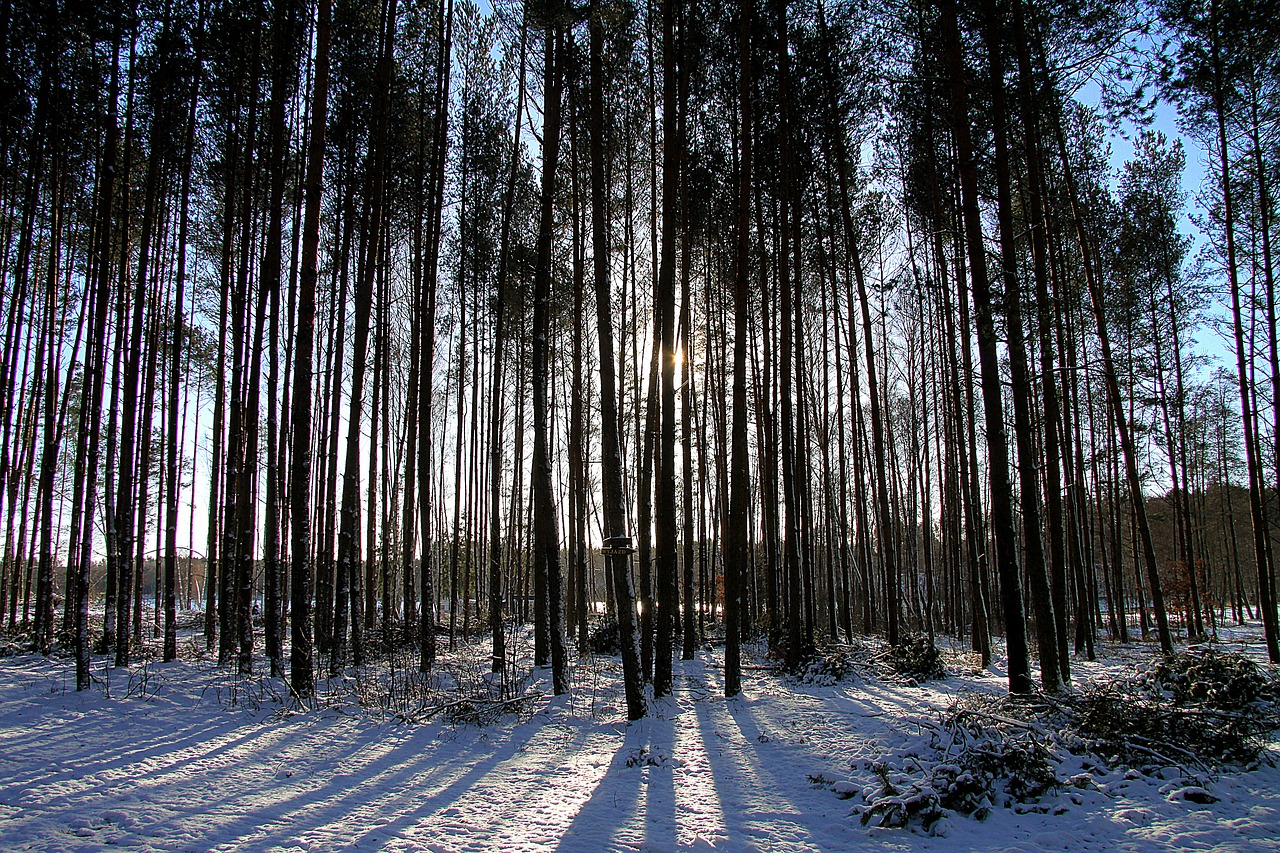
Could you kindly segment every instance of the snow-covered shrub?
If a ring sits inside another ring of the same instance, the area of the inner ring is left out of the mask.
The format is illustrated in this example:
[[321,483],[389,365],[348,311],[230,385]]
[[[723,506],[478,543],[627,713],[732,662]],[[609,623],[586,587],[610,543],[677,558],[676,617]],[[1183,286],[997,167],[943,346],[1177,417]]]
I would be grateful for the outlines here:
[[958,703],[945,712],[931,736],[881,760],[871,768],[880,782],[862,791],[864,804],[855,810],[864,825],[908,827],[917,825],[926,832],[935,832],[937,822],[951,812],[983,819],[996,807],[1010,808],[1036,802],[1062,784],[1056,772],[1057,757],[1044,731],[1034,724],[1015,718],[1022,715],[1015,699],[976,697]]
[[965,814],[977,813],[980,818],[992,804],[1010,806],[1035,800],[1060,784],[1054,769],[1056,756],[1049,745],[1050,739],[1039,725],[1021,718],[1031,716],[1018,697],[972,697],[956,704],[943,714],[940,731],[933,736],[933,743],[940,752],[941,763],[933,768],[933,785],[942,791],[944,806]]
[[621,644],[619,627],[617,621],[609,620],[598,624],[590,633],[589,642],[592,653],[598,655],[617,656],[621,654]]
[[633,767],[642,766],[667,767],[672,763],[673,759],[666,749],[658,747],[641,746],[632,749],[628,754],[626,760],[626,767]]
[[1175,704],[1201,704],[1221,710],[1244,710],[1259,702],[1276,699],[1276,684],[1256,662],[1242,654],[1226,652],[1210,647],[1186,650],[1165,659],[1158,664],[1152,673],[1152,679],[1171,694]]
[[887,661],[897,674],[919,681],[945,678],[947,673],[939,649],[929,637],[917,634],[905,637],[899,644],[890,648],[887,654]]
[[871,824],[880,827],[894,827],[905,828],[917,823],[926,832],[933,832],[939,821],[946,816],[939,795],[925,779],[896,771],[885,763],[879,763],[872,767],[880,782],[878,790],[873,787],[862,792],[867,805],[855,810],[864,826]]
[[804,662],[798,677],[801,682],[823,686],[829,686],[839,682],[848,676],[852,669],[852,660],[848,652],[838,649],[833,649],[816,653]]
[[1185,763],[1212,766],[1226,763],[1248,765],[1255,763],[1266,744],[1266,735],[1280,727],[1277,680],[1245,655],[1210,649],[1188,650],[1169,657],[1136,678],[1087,687],[1064,706],[1073,729],[1099,753],[1114,763],[1136,766],[1154,763]]
[[[1008,797],[1008,804],[1029,802],[1038,798],[1059,785],[1050,753],[1037,736],[1027,730],[1000,737],[991,749],[973,745],[962,754],[959,773],[950,780],[944,802],[947,806],[967,814],[980,808],[990,792]],[[973,789],[988,786],[990,791],[983,791],[983,798],[975,801]],[[949,774],[935,772],[935,780],[940,775],[946,778]]]
[[[955,704],[921,737],[882,757],[871,768],[879,782],[862,788],[862,804],[854,809],[864,825],[919,828],[932,834],[945,830],[944,816],[954,813],[983,819],[997,806],[1026,812],[1064,809],[1063,799],[1078,803],[1081,790],[1106,790],[1118,778],[1159,780],[1167,797],[1205,805],[1217,799],[1204,785],[1224,765],[1257,763],[1271,733],[1280,728],[1280,680],[1273,669],[1262,667],[1243,655],[1200,648],[1166,658],[1134,677],[1084,685],[1077,692],[1054,696],[1041,695],[971,696]],[[850,783],[837,781],[827,786],[845,797]]]
[[541,694],[526,694],[509,699],[487,699],[483,697],[467,697],[449,704],[442,709],[444,717],[449,723],[478,726],[496,725],[510,715],[521,721],[526,720],[532,715],[537,699],[541,698]]

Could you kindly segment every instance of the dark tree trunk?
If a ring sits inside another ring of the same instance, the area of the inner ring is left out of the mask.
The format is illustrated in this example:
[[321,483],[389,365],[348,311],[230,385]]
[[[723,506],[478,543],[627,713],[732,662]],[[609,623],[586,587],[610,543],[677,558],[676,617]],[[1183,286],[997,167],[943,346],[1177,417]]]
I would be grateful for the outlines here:
[[[502,674],[505,685],[507,657],[503,619],[504,612],[501,495],[505,434],[503,429],[504,371],[503,357],[506,346],[508,299],[507,291],[510,268],[512,217],[521,160],[520,134],[524,110],[527,45],[527,19],[521,18],[519,81],[512,135],[512,150],[501,223],[497,291],[495,310],[490,412],[489,579],[489,616],[492,640],[492,672]],[[513,515],[519,510],[513,505]],[[605,418],[610,414],[605,408]]]
[[[1008,680],[1011,693],[1026,693],[1032,689],[1013,510],[1008,448],[1003,413],[1001,384],[992,306],[977,192],[977,171],[971,136],[967,87],[955,0],[943,0],[941,8],[943,35],[948,65],[952,118],[962,196],[962,208],[976,319],[982,390],[988,447],[991,512],[1008,652]],[[968,298],[962,289],[960,299]]]
[[534,511],[534,571],[546,609],[545,631],[548,636],[554,692],[558,695],[568,691],[567,652],[564,633],[564,597],[556,506],[551,481],[552,466],[548,445],[548,422],[552,413],[548,397],[549,343],[554,207],[561,126],[562,54],[564,50],[558,4],[552,2],[547,8],[544,55],[544,121],[540,213],[534,286],[533,337],[533,389],[534,445],[531,474],[531,483]]
[[[604,102],[605,73],[603,59],[604,23],[601,19],[600,0],[592,0],[590,46],[591,102],[591,174],[593,250],[600,371],[601,444],[604,530],[606,538],[625,537],[626,524],[619,433],[620,421],[614,369],[612,296],[605,168],[605,150],[606,118]],[[606,556],[618,622],[628,719],[641,719],[646,713],[642,684],[643,680],[635,633],[635,597],[626,553],[620,548]]]
[[314,695],[314,645],[312,627],[311,555],[312,551],[311,511],[312,415],[315,297],[318,274],[319,235],[328,108],[330,31],[332,0],[318,0],[311,116],[305,180],[305,205],[295,340],[292,398],[290,406],[293,450],[289,491],[291,535],[291,620],[290,688],[295,700],[306,701]]
[[[1030,585],[1031,599],[1034,607],[1042,685],[1046,692],[1057,693],[1062,689],[1057,624],[1045,561],[1042,531],[1041,496],[1038,472],[1039,462],[1032,419],[1032,392],[1022,315],[1021,283],[1018,275],[1012,204],[1012,181],[1006,127],[1005,88],[1002,26],[998,9],[992,4],[988,11],[987,31],[997,192],[997,217],[1000,236],[1004,310],[1014,412],[1014,423],[1025,556],[1024,571]],[[1046,454],[1054,455],[1053,445],[1046,445]]]
[[751,108],[751,86],[752,76],[751,39],[754,5],[750,0],[740,0],[738,7],[738,99],[740,147],[736,205],[734,285],[733,289],[734,329],[732,394],[731,481],[724,536],[725,627],[726,635],[725,668],[725,696],[732,697],[741,692],[741,629],[739,623],[743,579],[750,576],[748,562],[748,531],[751,485],[747,423],[747,348],[749,305],[750,226],[751,211],[753,118]]

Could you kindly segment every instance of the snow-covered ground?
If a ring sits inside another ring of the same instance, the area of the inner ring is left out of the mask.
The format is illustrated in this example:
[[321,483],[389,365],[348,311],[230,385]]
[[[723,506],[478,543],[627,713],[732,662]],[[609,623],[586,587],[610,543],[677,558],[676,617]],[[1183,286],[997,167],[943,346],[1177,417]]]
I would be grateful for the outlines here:
[[[1141,776],[1092,790],[1056,793],[1047,814],[998,808],[984,821],[957,816],[945,821],[938,837],[917,830],[866,828],[832,789],[873,784],[872,762],[919,737],[941,710],[964,693],[1004,689],[998,669],[958,675],[917,687],[857,675],[828,687],[799,683],[761,668],[748,671],[742,697],[724,700],[717,651],[677,665],[675,697],[651,705],[652,717],[629,726],[622,717],[615,663],[606,659],[577,664],[573,695],[538,697],[533,715],[483,727],[438,721],[414,725],[334,699],[318,709],[294,714],[278,703],[279,682],[236,679],[199,659],[114,671],[91,691],[77,695],[70,662],[20,655],[0,659],[0,850],[330,851],[334,850],[531,851],[723,850],[728,851],[1047,851],[1280,850],[1280,770],[1272,766],[1280,748],[1275,741],[1261,769],[1219,776],[1208,785],[1219,801],[1206,807],[1171,796],[1159,780]],[[1102,663],[1076,663],[1077,680],[1130,671],[1150,649],[1107,647]]]

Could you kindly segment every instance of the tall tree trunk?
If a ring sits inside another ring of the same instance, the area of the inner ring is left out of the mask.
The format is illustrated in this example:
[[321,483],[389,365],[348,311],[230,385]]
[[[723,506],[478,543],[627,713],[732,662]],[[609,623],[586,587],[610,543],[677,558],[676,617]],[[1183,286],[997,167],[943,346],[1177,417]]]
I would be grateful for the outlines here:
[[[148,163],[137,271],[132,298],[131,326],[128,334],[123,379],[123,402],[119,474],[113,524],[117,541],[119,564],[116,606],[117,635],[115,660],[117,666],[127,666],[130,660],[131,648],[130,614],[135,574],[143,568],[136,562],[134,554],[136,543],[135,465],[139,451],[137,437],[140,418],[152,416],[150,412],[141,410],[141,380],[144,343],[144,323],[151,270],[151,243],[156,230],[155,215],[162,165],[159,149],[153,148]],[[150,448],[143,448],[141,452],[148,453]]]
[[1135,444],[1119,387],[1110,340],[1104,295],[1094,269],[1092,252],[1086,239],[1078,194],[1069,162],[1063,130],[1060,123],[1055,127],[1060,157],[1063,164],[1072,216],[1074,220],[1101,350],[1103,374],[1107,397],[1122,449],[1127,482],[1148,582],[1161,650],[1166,656],[1174,653],[1151,532],[1148,522],[1137,464]]
[[[844,233],[845,249],[849,256],[861,314],[863,353],[866,362],[867,394],[869,400],[875,480],[874,491],[878,546],[875,550],[886,571],[892,574],[897,564],[893,518],[888,480],[888,462],[886,454],[884,399],[879,384],[869,297],[859,242],[861,238],[853,219],[852,198],[852,167],[846,139],[840,117],[835,113],[838,103],[836,81],[832,71],[828,70],[824,77],[832,112],[827,121],[829,141],[835,157],[841,221]],[[886,626],[888,643],[895,646],[899,640],[899,608],[895,579],[886,590]],[[855,358],[855,350],[850,343],[850,359]],[[835,69],[833,61],[827,68]],[[821,26],[826,29],[824,16]]]
[[264,556],[264,619],[266,651],[273,676],[283,677],[281,584],[280,571],[280,524],[278,452],[279,428],[277,404],[279,376],[278,336],[283,234],[285,171],[288,154],[286,147],[286,108],[295,83],[297,52],[299,11],[297,2],[281,3],[275,8],[273,26],[273,49],[274,63],[269,123],[270,145],[270,189],[268,231],[263,253],[262,280],[270,305],[271,322],[269,348],[267,468]]
[[1043,450],[1045,458],[1045,525],[1048,529],[1050,552],[1049,571],[1060,675],[1064,683],[1070,681],[1070,660],[1067,641],[1066,564],[1066,543],[1062,494],[1064,486],[1059,453],[1064,444],[1059,433],[1061,412],[1052,343],[1053,305],[1049,287],[1048,253],[1042,192],[1043,170],[1040,146],[1039,105],[1030,59],[1029,37],[1024,18],[1022,0],[1012,0],[1015,51],[1018,71],[1019,103],[1024,129],[1024,150],[1027,173],[1026,189],[1031,240],[1033,274],[1038,312],[1040,376],[1044,407],[1043,430]]
[[738,618],[741,607],[743,579],[749,577],[748,554],[748,536],[751,482],[747,424],[747,344],[749,312],[750,221],[751,213],[753,118],[751,108],[752,71],[751,36],[754,19],[754,3],[749,0],[738,0],[738,93],[739,152],[736,204],[734,280],[733,290],[734,328],[732,391],[731,481],[724,536],[725,629],[726,637],[724,694],[730,698],[741,692],[741,631]]
[[[689,231],[686,227],[685,231],[681,277],[681,315],[680,324],[683,355],[681,366],[681,402],[683,485],[683,516],[682,520],[683,556],[682,660],[693,660],[698,639],[694,611],[694,508],[695,494],[693,486],[693,432],[696,424],[694,419],[693,338],[691,327],[691,297]],[[687,177],[682,182],[682,198],[686,197]]]
[[363,662],[362,573],[360,546],[360,444],[366,360],[370,330],[374,279],[381,253],[385,201],[387,115],[396,22],[397,0],[385,0],[382,12],[380,48],[369,149],[365,222],[366,226],[355,294],[355,319],[352,380],[349,407],[337,560],[337,589],[333,648],[330,663],[330,675],[337,675],[346,664],[347,622],[350,618],[352,653],[357,667]]
[[[1056,693],[1062,690],[1056,617],[1046,568],[1042,532],[1041,496],[1038,472],[1039,462],[1032,419],[1032,393],[1022,316],[1022,300],[1013,224],[1012,181],[1007,138],[1002,23],[996,3],[989,6],[987,30],[997,191],[997,218],[1000,235],[1004,309],[1013,401],[1020,504],[1022,513],[1025,557],[1024,571],[1029,583],[1035,613],[1042,686],[1046,692]],[[1045,445],[1046,455],[1055,455],[1053,445]]]
[[[192,85],[183,152],[183,168],[181,185],[175,297],[169,385],[168,422],[167,494],[165,504],[164,622],[163,661],[173,661],[177,654],[176,596],[176,577],[178,569],[177,542],[177,518],[179,503],[181,430],[178,421],[178,395],[181,382],[185,317],[184,306],[189,218],[190,190],[195,148],[196,115],[202,75],[198,73]],[[203,6],[201,18],[196,32],[204,32]]]
[[[517,99],[512,134],[512,149],[501,222],[497,290],[497,299],[495,307],[490,421],[489,570],[489,616],[492,640],[492,671],[503,675],[505,685],[507,656],[503,618],[504,611],[501,494],[505,434],[503,429],[504,371],[503,358],[506,345],[508,301],[507,291],[510,268],[512,217],[521,160],[521,132],[524,109],[527,44],[527,16],[522,15],[520,34],[520,56]],[[607,407],[603,413],[606,420],[611,414]],[[519,512],[514,505],[511,513]]]
[[553,0],[546,9],[544,57],[544,114],[541,194],[534,290],[532,369],[533,373],[534,446],[531,473],[531,484],[534,508],[534,539],[535,579],[540,580],[541,594],[546,606],[546,631],[549,641],[554,693],[560,695],[569,689],[563,614],[564,596],[555,498],[551,482],[552,469],[548,446],[548,423],[551,412],[547,391],[549,360],[549,306],[551,286],[555,191],[561,129],[562,54],[563,48],[559,5]]
[[315,65],[305,183],[305,205],[294,352],[294,381],[290,406],[293,450],[289,491],[291,535],[291,616],[290,689],[296,699],[306,701],[314,695],[314,647],[312,627],[311,553],[312,388],[314,345],[315,295],[318,275],[319,234],[328,107],[330,35],[332,0],[318,0],[318,15],[315,37]]
[[454,12],[453,0],[441,0],[439,26],[443,37],[439,44],[436,71],[437,75],[433,151],[430,166],[427,250],[425,288],[422,300],[424,308],[421,329],[423,335],[418,392],[420,411],[418,427],[419,522],[421,539],[419,569],[420,619],[420,671],[429,672],[434,665],[436,652],[436,595],[432,570],[433,533],[432,448],[431,430],[436,309],[446,159],[448,147],[448,109],[451,78],[451,53]]
[[803,625],[801,584],[802,562],[799,516],[802,510],[798,493],[796,422],[794,399],[803,391],[793,386],[797,370],[793,365],[796,348],[794,318],[795,292],[801,283],[792,280],[793,217],[791,209],[795,201],[790,121],[791,104],[790,55],[787,0],[775,0],[776,52],[778,67],[779,141],[778,151],[780,182],[779,239],[776,261],[779,281],[779,354],[778,379],[784,518],[785,605],[787,633],[786,662],[789,669],[796,671],[807,650],[803,648]]
[[[977,190],[977,172],[969,121],[968,94],[955,0],[942,0],[941,11],[944,45],[948,66],[952,119],[962,197],[962,208],[977,328],[983,402],[988,446],[991,512],[1007,644],[1009,690],[1015,693],[1026,693],[1032,689],[1013,512],[1007,439],[1005,429],[995,330]],[[962,288],[960,299],[968,298]]]
[[641,719],[646,713],[639,653],[636,642],[635,597],[623,538],[627,541],[621,454],[619,445],[620,421],[614,370],[612,296],[605,160],[606,116],[604,102],[605,75],[603,58],[604,24],[600,0],[592,0],[590,22],[592,235],[600,371],[601,444],[604,532],[606,540],[613,539],[616,546],[606,557],[616,606],[628,719]]
[[679,185],[682,166],[679,90],[680,47],[677,41],[678,11],[672,0],[664,0],[662,8],[663,128],[662,227],[657,284],[654,296],[654,311],[660,335],[660,434],[657,452],[654,526],[655,542],[656,629],[654,655],[654,696],[668,696],[672,689],[672,662],[676,614],[673,610],[677,573],[677,537],[675,495],[675,395],[674,374],[676,354],[674,310],[677,242],[681,233],[682,217],[679,208]]
[[[94,280],[93,316],[90,337],[90,350],[86,358],[84,407],[80,415],[86,426],[81,441],[87,441],[82,536],[76,582],[75,634],[77,691],[90,688],[90,651],[88,622],[94,507],[98,490],[97,478],[101,440],[102,406],[106,373],[107,341],[107,315],[110,299],[111,212],[116,180],[116,163],[118,139],[118,106],[120,33],[117,32],[114,50],[105,143],[98,194],[96,266]],[[5,584],[0,573],[0,588]]]
[[45,294],[46,345],[44,349],[43,409],[42,442],[38,485],[39,555],[34,633],[39,650],[44,654],[51,652],[54,630],[53,581],[54,537],[53,498],[55,476],[59,466],[59,446],[58,397],[61,342],[57,289],[62,261],[63,195],[63,154],[57,150],[60,119],[54,119],[52,138],[54,150],[51,167],[49,242]]

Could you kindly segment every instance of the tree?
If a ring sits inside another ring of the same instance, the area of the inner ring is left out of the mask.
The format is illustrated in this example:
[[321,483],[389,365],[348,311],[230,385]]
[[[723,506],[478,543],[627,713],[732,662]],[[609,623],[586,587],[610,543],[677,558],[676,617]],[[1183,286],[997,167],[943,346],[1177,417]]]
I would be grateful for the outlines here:
[[568,691],[567,651],[565,645],[563,611],[564,604],[559,541],[551,479],[552,470],[547,433],[550,410],[547,393],[552,247],[555,193],[561,129],[562,56],[564,49],[560,6],[552,1],[546,6],[544,27],[544,110],[542,173],[532,333],[533,343],[533,393],[534,443],[531,476],[533,498],[535,579],[540,587],[534,594],[546,604],[544,633],[548,636],[554,693],[561,694]]
[[[1236,229],[1237,206],[1232,175],[1232,154],[1228,129],[1230,118],[1241,105],[1241,82],[1264,56],[1257,55],[1255,45],[1268,43],[1254,39],[1255,32],[1264,31],[1267,12],[1257,3],[1223,4],[1218,1],[1181,0],[1160,5],[1161,18],[1176,38],[1175,55],[1166,68],[1163,81],[1167,92],[1179,101],[1188,122],[1212,141],[1220,196],[1224,259],[1230,292],[1241,414],[1243,421],[1260,604],[1269,658],[1273,663],[1280,662],[1280,627],[1270,545],[1265,529],[1262,463],[1250,387],[1253,374],[1246,344]],[[1268,303],[1274,303],[1272,286],[1267,293]],[[1273,41],[1268,49],[1274,53]]]
[[618,623],[628,719],[641,719],[646,713],[642,684],[643,678],[636,639],[635,596],[623,541],[627,541],[622,475],[613,336],[613,292],[610,273],[609,214],[606,198],[606,128],[604,51],[605,25],[599,0],[592,0],[590,19],[590,100],[591,112],[590,133],[593,266],[595,281],[599,366],[604,535],[618,546],[607,558]]
[[[995,541],[1008,655],[1008,677],[1010,692],[1028,693],[1031,688],[1019,565],[1014,526],[1008,452],[994,323],[977,193],[977,170],[970,129],[969,100],[956,4],[950,0],[941,5],[941,22],[948,69],[953,130],[962,198],[962,210],[976,325],[989,462],[991,521]],[[958,298],[967,299],[969,295],[962,290]]]
[[310,495],[312,459],[312,387],[314,343],[315,296],[318,273],[319,230],[324,169],[329,77],[329,44],[332,8],[330,0],[318,0],[310,132],[307,157],[301,274],[298,283],[298,311],[294,347],[294,381],[291,404],[293,456],[289,490],[291,507],[291,608],[290,690],[297,699],[304,701],[314,696],[314,652],[312,626],[311,563],[312,545]]
[[726,559],[724,571],[726,608],[725,696],[732,697],[741,692],[741,629],[738,618],[741,607],[741,585],[749,576],[749,558],[750,466],[748,457],[746,352],[748,335],[750,240],[752,174],[752,114],[751,110],[752,64],[751,38],[754,7],[748,0],[738,4],[738,98],[740,151],[738,164],[737,209],[735,228],[734,282],[733,297],[734,331],[732,394],[732,481],[725,533]]

